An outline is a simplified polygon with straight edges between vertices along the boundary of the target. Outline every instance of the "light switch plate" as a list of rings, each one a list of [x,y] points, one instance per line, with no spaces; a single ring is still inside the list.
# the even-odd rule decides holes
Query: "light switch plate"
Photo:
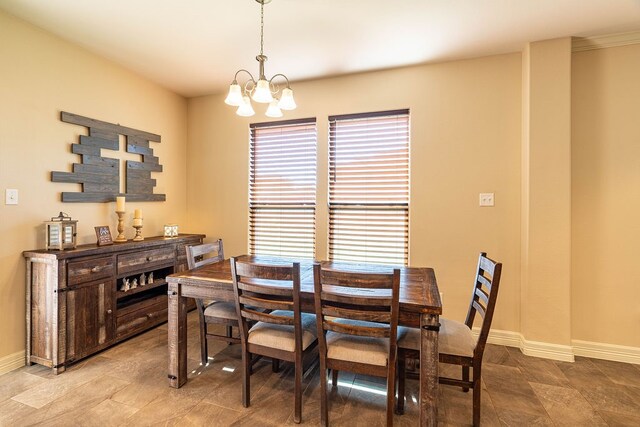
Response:
[[[490,207],[494,206],[494,193],[480,193],[479,196],[479,205],[482,207]]]
[[[8,205],[17,205],[18,203],[18,190],[16,189],[6,189],[5,194],[5,204]]]

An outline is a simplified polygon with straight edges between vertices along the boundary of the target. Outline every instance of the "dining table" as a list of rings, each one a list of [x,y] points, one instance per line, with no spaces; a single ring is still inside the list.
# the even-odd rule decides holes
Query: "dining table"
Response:
[[[320,261],[323,268],[350,271],[359,271],[371,273],[390,272],[395,268],[400,269],[399,325],[420,328],[421,336],[419,371],[420,383],[419,401],[421,426],[435,426],[437,421],[438,375],[438,335],[440,326],[439,317],[442,312],[442,304],[433,268],[424,267],[386,266],[370,264],[329,261]],[[187,382],[187,304],[188,298],[223,301],[234,301],[234,295],[230,261],[226,260],[167,276],[168,290],[168,377],[170,387],[179,388]],[[259,264],[282,265],[300,262],[300,291],[301,311],[314,313],[314,293],[313,260],[297,260],[267,256],[243,255],[235,259]]]

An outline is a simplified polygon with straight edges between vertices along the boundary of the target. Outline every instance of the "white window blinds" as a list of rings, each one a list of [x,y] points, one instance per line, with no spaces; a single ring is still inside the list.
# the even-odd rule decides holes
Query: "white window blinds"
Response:
[[[331,260],[341,261],[407,265],[408,261],[409,167],[409,110],[391,111],[329,117],[329,256]]]
[[[250,253],[256,255],[269,255],[300,258],[313,258],[315,251],[315,237],[317,138],[315,118],[255,124],[250,125],[250,132],[249,246]]]

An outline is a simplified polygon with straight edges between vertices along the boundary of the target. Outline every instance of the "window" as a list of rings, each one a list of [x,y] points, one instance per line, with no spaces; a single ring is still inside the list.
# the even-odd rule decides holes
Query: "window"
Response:
[[[317,138],[315,118],[255,124],[250,125],[250,132],[249,241],[249,253],[256,255],[269,255],[300,258],[313,258],[315,253],[316,174],[317,156],[316,142]]]
[[[391,111],[329,117],[329,256],[330,260],[386,264],[408,264],[409,161],[409,110]]]

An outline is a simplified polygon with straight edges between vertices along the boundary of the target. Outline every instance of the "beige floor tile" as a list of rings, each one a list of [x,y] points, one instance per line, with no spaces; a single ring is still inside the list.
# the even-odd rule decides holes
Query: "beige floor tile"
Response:
[[[577,390],[563,387],[534,383],[530,383],[531,386],[547,412],[556,425],[561,426],[574,426],[578,425],[601,426],[606,426],[607,424]]]
[[[640,417],[626,414],[622,414],[608,411],[603,409],[601,411],[599,408],[598,412],[601,417],[611,426],[624,427],[636,427],[640,426]]]
[[[7,374],[0,376],[0,402],[17,395],[48,380],[39,376],[27,373],[26,371],[21,369],[7,373]]]
[[[184,416],[182,418],[176,419],[178,425],[188,427],[202,427],[215,425],[216,426],[229,426],[240,416],[240,412],[208,403],[204,402],[200,402],[195,406]]]
[[[593,359],[592,363],[612,381],[617,384],[640,387],[640,369],[633,365],[619,362]]]
[[[116,426],[122,425],[128,417],[132,416],[138,409],[115,401],[110,399],[106,399],[86,412],[74,419],[74,425],[80,427],[93,427]]]

